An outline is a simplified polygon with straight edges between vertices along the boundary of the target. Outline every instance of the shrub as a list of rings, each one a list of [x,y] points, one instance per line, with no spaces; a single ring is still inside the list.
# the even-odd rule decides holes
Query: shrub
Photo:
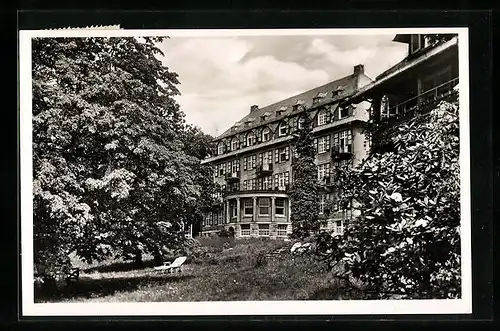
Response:
[[[320,234],[317,239],[318,254],[332,267],[340,263],[346,268],[348,274],[363,282],[372,297],[387,298],[397,295],[403,298],[455,298],[460,296],[460,206],[458,105],[444,102],[429,114],[418,116],[393,128],[387,139],[394,147],[393,151],[382,153],[374,153],[356,170],[339,172],[338,186],[342,188],[341,199],[350,203],[361,213],[347,227],[343,236],[334,237],[328,234]]]

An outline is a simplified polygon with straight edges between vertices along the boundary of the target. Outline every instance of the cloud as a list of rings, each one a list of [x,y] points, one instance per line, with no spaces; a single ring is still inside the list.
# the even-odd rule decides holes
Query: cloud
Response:
[[[404,58],[406,51],[406,45],[392,42],[392,36],[241,36],[217,38],[210,37],[190,38],[176,37],[166,40],[162,46],[165,56],[162,62],[179,75],[181,95],[177,99],[186,116],[187,121],[198,126],[206,132],[215,135],[220,134],[247,114],[251,105],[255,104],[262,107],[352,73],[353,65],[364,63],[366,73],[372,78]]]
[[[364,63],[371,57],[375,54],[375,49],[371,48],[367,48],[363,46],[359,46],[355,48],[351,49],[346,49],[342,50],[337,48],[334,44],[330,44],[323,39],[315,38],[312,42],[310,46],[306,51],[308,54],[323,56],[329,61],[339,66],[346,67],[351,67],[359,63]]]
[[[264,106],[322,84],[328,81],[329,75],[322,69],[310,70],[297,63],[280,61],[271,54],[243,59],[246,54],[252,49],[252,42],[236,38],[194,38],[178,41],[173,45],[164,45],[165,57],[162,61],[172,70],[179,74],[181,96],[176,97],[182,109],[186,114],[186,120],[199,126],[208,133],[214,134],[220,134],[248,113],[251,105],[255,104]]]

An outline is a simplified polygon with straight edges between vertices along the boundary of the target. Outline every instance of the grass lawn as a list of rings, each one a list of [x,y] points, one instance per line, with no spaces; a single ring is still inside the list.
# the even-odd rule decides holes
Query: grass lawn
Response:
[[[199,239],[202,248],[209,253],[202,257],[189,256],[182,273],[172,274],[158,274],[153,271],[151,259],[145,260],[145,268],[135,269],[133,264],[120,261],[110,261],[106,263],[92,265],[78,264],[82,269],[79,282],[66,287],[61,283],[57,292],[49,296],[36,296],[36,302],[163,302],[186,301],[234,301],[257,300],[316,300],[359,299],[361,294],[351,292],[339,279],[334,279],[322,263],[310,255],[293,258],[289,252],[290,242],[267,240],[251,240],[229,241],[229,249],[221,247],[225,240],[218,239]],[[266,254],[277,250],[284,247],[283,253],[274,257],[262,258]]]

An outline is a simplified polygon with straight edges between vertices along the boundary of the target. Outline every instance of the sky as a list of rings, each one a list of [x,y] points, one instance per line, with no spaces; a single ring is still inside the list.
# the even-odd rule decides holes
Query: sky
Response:
[[[265,106],[351,74],[355,65],[360,64],[364,65],[366,75],[373,79],[379,74],[406,57],[407,45],[391,41],[395,35],[288,35],[276,36],[193,37],[170,37],[159,46],[164,53],[162,61],[169,70],[178,73],[180,96],[175,97],[186,116],[186,122],[199,126],[204,132],[215,136],[220,135],[249,112],[251,105]]]

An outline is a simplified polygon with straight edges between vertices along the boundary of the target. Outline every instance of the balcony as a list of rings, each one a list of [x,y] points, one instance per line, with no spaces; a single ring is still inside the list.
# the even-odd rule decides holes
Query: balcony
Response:
[[[290,190],[290,185],[288,184],[283,185],[285,186],[277,186],[273,189],[275,189],[275,191],[279,191],[286,192]]]
[[[348,144],[350,145],[342,146],[332,146],[331,149],[331,158],[336,162],[351,159],[353,155],[353,151],[352,144]]]
[[[231,183],[231,182],[235,182],[239,181],[240,177],[240,173],[238,172],[229,172],[225,174],[225,178],[226,182]]]
[[[260,177],[265,177],[269,176],[273,174],[273,164],[271,163],[269,164],[261,164],[257,166],[257,175]]]
[[[391,107],[386,111],[384,115],[381,115],[382,121],[387,121],[395,119],[403,120],[408,119],[414,116],[416,112],[423,113],[430,111],[435,108],[442,101],[451,101],[457,98],[458,93],[455,89],[459,82],[458,77],[430,89],[424,92]]]
[[[334,174],[329,174],[331,175],[328,175],[323,178],[323,182],[322,182],[325,186],[330,187],[334,185],[335,178]]]

